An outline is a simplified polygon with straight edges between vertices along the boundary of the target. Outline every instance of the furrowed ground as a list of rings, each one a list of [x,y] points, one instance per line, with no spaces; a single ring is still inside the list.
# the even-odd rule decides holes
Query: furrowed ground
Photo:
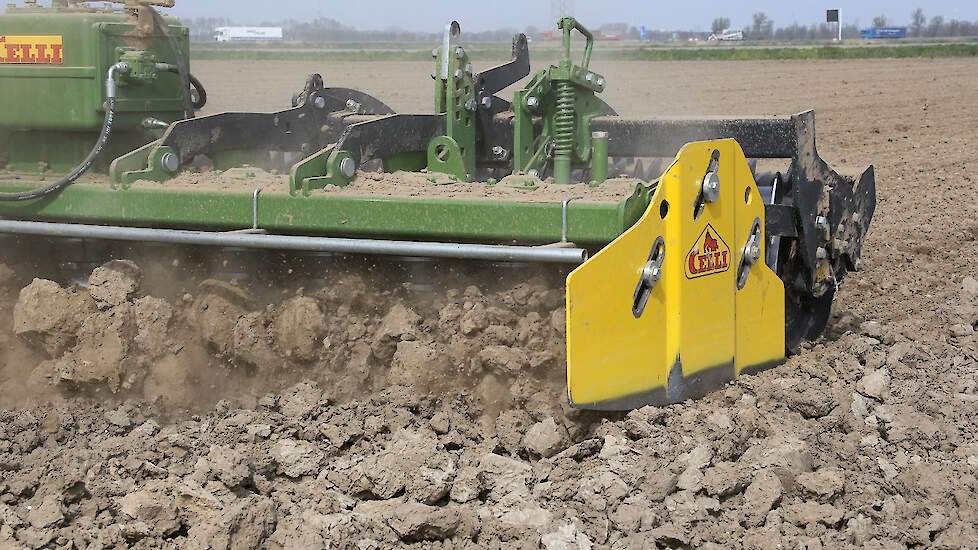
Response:
[[[454,279],[446,285],[399,286],[379,276],[329,276],[314,287],[253,288],[225,273],[190,277],[179,262],[143,262],[115,264],[94,273],[88,290],[0,269],[0,388],[0,546],[40,548],[385,548],[412,544],[420,548],[978,548],[978,279],[978,195],[976,169],[978,59],[917,60],[681,62],[601,62],[594,67],[610,81],[605,99],[625,116],[784,114],[815,108],[821,155],[836,169],[852,173],[876,165],[878,206],[860,273],[851,274],[838,294],[829,334],[780,367],[738,381],[700,401],[606,417],[568,410],[560,395],[561,300],[553,280],[536,274]],[[430,62],[333,63],[198,61],[194,71],[208,86],[212,111],[284,109],[309,72],[322,72],[328,85],[356,87],[383,99],[400,112],[431,110]]]

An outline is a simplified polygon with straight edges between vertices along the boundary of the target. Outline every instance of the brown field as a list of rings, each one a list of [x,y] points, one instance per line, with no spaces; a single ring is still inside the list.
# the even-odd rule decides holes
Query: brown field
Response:
[[[560,296],[540,278],[522,287],[493,289],[452,281],[426,304],[410,300],[410,289],[374,287],[360,279],[328,280],[319,290],[289,288],[262,310],[241,289],[220,282],[179,288],[169,300],[130,302],[124,272],[99,273],[99,336],[137,331],[136,345],[161,350],[144,381],[121,380],[112,394],[61,388],[38,394],[62,368],[82,377],[87,355],[122,352],[97,345],[75,351],[75,366],[48,357],[7,330],[0,331],[0,383],[6,390],[0,415],[0,547],[281,548],[649,548],[978,548],[978,361],[978,180],[978,59],[783,62],[611,63],[594,67],[610,81],[605,99],[623,115],[788,114],[812,108],[817,111],[820,153],[833,168],[850,173],[875,164],[879,207],[864,249],[864,271],[849,275],[837,296],[828,334],[780,367],[740,380],[698,402],[604,417],[567,409],[557,392],[507,368],[543,366],[560,378]],[[212,97],[207,111],[286,109],[310,72],[322,72],[328,85],[356,87],[385,100],[399,112],[431,110],[430,63],[201,62],[194,69]],[[219,376],[188,371],[199,364],[236,375],[225,350],[242,342],[263,380],[309,380],[287,388],[242,384],[236,397]],[[21,299],[21,316],[57,304],[88,304],[91,291],[34,285]],[[0,268],[0,309],[9,313],[24,283]],[[161,332],[146,334],[119,321],[129,310],[155,321]],[[192,406],[203,392],[228,398],[203,410]],[[41,345],[48,353],[72,335],[51,332]],[[445,376],[446,363],[475,378],[460,382]],[[378,360],[385,363],[382,376],[367,376]]]

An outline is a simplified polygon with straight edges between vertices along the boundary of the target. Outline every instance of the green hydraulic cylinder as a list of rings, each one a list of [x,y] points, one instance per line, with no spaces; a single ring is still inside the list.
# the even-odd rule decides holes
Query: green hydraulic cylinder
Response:
[[[598,185],[604,182],[608,176],[608,156],[609,136],[608,132],[600,131],[596,131],[591,134],[592,140],[591,167],[592,185]]]

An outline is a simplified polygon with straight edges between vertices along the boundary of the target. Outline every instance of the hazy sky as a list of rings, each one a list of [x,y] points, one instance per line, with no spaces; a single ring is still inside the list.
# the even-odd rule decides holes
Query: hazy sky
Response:
[[[438,31],[450,18],[459,19],[463,29],[478,30],[505,27],[522,29],[529,25],[542,26],[549,24],[551,0],[438,0],[416,1],[393,0],[178,0],[173,13],[182,16],[231,16],[239,25],[290,18],[299,19],[323,16],[363,29],[380,29],[395,26],[414,31]],[[978,0],[851,0],[836,1],[774,0],[730,0],[723,2],[700,0],[575,0],[575,15],[592,27],[602,23],[625,21],[638,26],[643,24],[650,28],[706,30],[715,16],[730,17],[734,27],[748,26],[753,11],[766,11],[778,26],[795,22],[809,24],[824,20],[824,9],[841,7],[844,21],[867,25],[875,15],[886,14],[894,24],[905,24],[914,8],[922,6],[928,16],[942,15],[946,18],[978,20]]]

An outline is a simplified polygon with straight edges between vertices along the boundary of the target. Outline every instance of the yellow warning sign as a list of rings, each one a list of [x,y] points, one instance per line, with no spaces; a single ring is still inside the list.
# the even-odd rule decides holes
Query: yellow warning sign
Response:
[[[21,35],[0,35],[0,64],[63,64],[63,37],[59,35],[41,35],[37,36]]]

